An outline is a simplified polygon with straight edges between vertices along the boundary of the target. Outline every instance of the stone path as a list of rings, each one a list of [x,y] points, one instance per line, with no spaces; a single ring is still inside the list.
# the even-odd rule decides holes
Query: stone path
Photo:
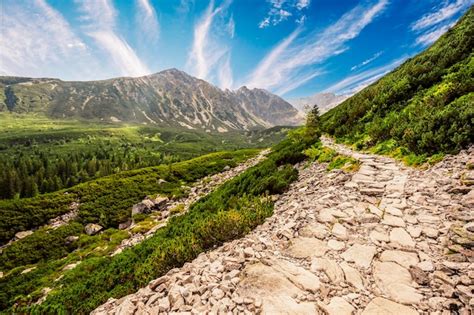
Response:
[[[474,147],[455,156],[449,156],[428,171],[407,168],[388,158],[355,152],[324,139],[326,145],[360,160],[361,168],[351,175],[338,170],[327,172],[325,165],[314,163],[309,166],[301,165],[299,179],[276,201],[274,214],[247,236],[200,255],[195,260],[169,272],[135,293],[117,300],[111,299],[92,313],[97,314],[221,313],[244,314],[258,313],[273,314],[471,314],[474,306],[474,258],[472,249],[474,241],[474,194],[473,185]]]

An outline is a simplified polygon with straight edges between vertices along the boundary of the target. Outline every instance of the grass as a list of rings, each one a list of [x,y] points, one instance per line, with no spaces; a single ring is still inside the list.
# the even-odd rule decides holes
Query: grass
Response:
[[[311,161],[315,161],[319,163],[328,163],[327,168],[328,172],[334,169],[342,169],[349,172],[354,172],[358,170],[360,165],[359,161],[349,156],[339,154],[334,150],[328,147],[324,147],[321,143],[317,143],[304,151],[304,153]]]

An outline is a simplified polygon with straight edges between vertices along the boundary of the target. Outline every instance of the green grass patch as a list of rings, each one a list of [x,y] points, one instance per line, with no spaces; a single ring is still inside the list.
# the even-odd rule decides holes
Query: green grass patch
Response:
[[[339,154],[334,150],[328,147],[324,147],[321,143],[318,143],[305,150],[304,153],[311,161],[315,161],[319,163],[328,163],[327,170],[329,171],[335,169],[342,169],[346,171],[353,172],[358,170],[360,163],[355,159],[351,157]]]

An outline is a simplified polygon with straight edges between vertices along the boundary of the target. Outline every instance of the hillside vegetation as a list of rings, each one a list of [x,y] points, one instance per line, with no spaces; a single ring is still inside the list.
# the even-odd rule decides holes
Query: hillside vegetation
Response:
[[[61,313],[85,313],[89,312],[112,296],[117,297],[130,293],[171,269],[193,259],[200,253],[224,242],[244,235],[272,214],[272,203],[270,195],[282,193],[297,176],[297,171],[293,168],[293,164],[303,161],[306,157],[303,151],[317,142],[318,134],[301,129],[292,132],[286,140],[275,146],[267,159],[224,184],[216,190],[193,204],[188,212],[180,216],[172,217],[166,226],[158,230],[153,236],[134,247],[125,250],[116,256],[98,255],[85,260],[75,268],[65,273],[63,277],[52,282],[59,275],[54,271],[60,269],[72,260],[58,260],[37,264],[35,269],[27,273],[23,273],[23,268],[15,268],[4,278],[0,280],[0,296],[1,308],[16,312]],[[179,177],[185,180],[200,170],[199,165],[210,165],[205,161],[194,160],[193,165],[187,164],[180,167]],[[42,304],[33,306],[30,304],[42,295],[41,290],[45,285],[54,289]],[[108,235],[96,235],[120,240],[120,236],[111,228]],[[140,187],[140,191],[146,194],[146,185],[141,181],[134,186]],[[110,213],[116,214],[127,208],[123,205]],[[141,171],[136,171],[137,175],[151,175]],[[81,227],[70,225],[69,229],[73,230]],[[57,239],[62,239],[65,235],[60,234]],[[89,209],[94,211],[95,207],[85,207]],[[121,189],[122,194],[127,192]],[[216,167],[220,167],[220,161]],[[156,180],[156,176],[151,177]]]
[[[341,141],[355,144],[358,149],[372,148],[376,153],[389,153],[401,156],[418,155],[418,162],[423,161],[425,157],[441,153],[452,153],[474,142],[474,52],[474,8],[471,8],[461,20],[432,46],[422,53],[408,60],[395,70],[328,112],[322,116],[323,130]]]

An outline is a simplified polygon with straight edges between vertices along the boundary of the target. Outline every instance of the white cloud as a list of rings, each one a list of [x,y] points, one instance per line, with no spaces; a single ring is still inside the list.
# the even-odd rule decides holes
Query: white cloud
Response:
[[[303,80],[311,76],[310,67],[320,63],[331,57],[344,52],[347,48],[345,45],[348,41],[358,36],[363,29],[369,24],[384,10],[388,3],[388,0],[380,0],[369,7],[360,5],[345,14],[337,21],[329,26],[321,33],[313,33],[295,44],[295,40],[301,31],[299,27],[268,54],[260,63],[255,70],[249,77],[246,85],[253,87],[257,87],[264,88],[276,91],[290,91],[284,87],[291,85],[293,90],[308,80]],[[300,84],[293,84],[293,82],[300,82]]]
[[[108,53],[115,65],[119,70],[121,75],[130,76],[142,76],[150,73],[150,71],[144,63],[139,58],[127,42],[116,33],[115,28],[115,21],[117,13],[110,0],[78,0],[83,15],[81,17],[83,21],[87,22],[86,28],[86,34],[94,39],[98,46]]]
[[[426,46],[431,44],[452,27],[455,23],[455,19],[457,15],[474,3],[474,0],[457,0],[451,3],[447,0],[437,7],[431,12],[426,14],[418,20],[411,24],[411,30],[419,35],[416,39],[416,44]]]
[[[196,25],[194,29],[194,36],[192,48],[189,54],[186,66],[192,74],[199,78],[212,82],[217,80],[220,86],[226,88],[231,88],[232,81],[232,72],[230,68],[230,59],[229,48],[218,40],[215,30],[212,29],[215,18],[219,15],[224,15],[225,11],[230,4],[230,1],[226,1],[214,9],[214,1],[211,1],[205,12]]]
[[[453,17],[464,9],[472,4],[472,0],[458,0],[451,4],[449,1],[444,1],[441,7],[436,8],[434,12],[428,13],[418,20],[411,24],[411,29],[414,31],[418,31],[429,28],[440,23],[445,21]]]
[[[375,60],[383,54],[383,51],[382,51],[375,53],[373,56],[368,59],[364,60],[363,62],[352,67],[351,66],[351,71],[353,71],[365,66],[366,65],[370,63]]]
[[[301,10],[308,7],[310,4],[310,0],[298,0],[296,6],[297,9],[300,10]]]
[[[295,22],[299,24],[303,23],[306,17],[299,12],[309,7],[310,3],[310,0],[266,0],[270,4],[270,8],[266,16],[260,21],[258,25],[261,29],[277,25],[284,21],[288,20],[291,16],[295,16]]]
[[[325,73],[324,71],[320,70],[315,70],[317,71],[301,74],[300,76],[299,74],[294,76],[287,85],[281,87],[277,90],[274,92],[279,95],[283,95],[307,82],[312,79]]]
[[[259,28],[265,28],[269,26],[270,24],[270,17],[267,17],[263,19],[259,24]]]
[[[429,45],[433,43],[454,25],[454,23],[451,24],[442,26],[442,27],[431,30],[419,36],[416,40],[416,44],[427,45]]]
[[[88,47],[73,31],[68,23],[60,13],[53,8],[44,0],[35,0],[26,5],[22,5],[12,1],[2,1],[1,8],[2,14],[0,26],[0,72],[3,74],[29,76],[65,76],[69,78],[82,78],[91,74],[85,65],[93,65],[94,61],[89,54]]]
[[[223,60],[222,64],[221,65],[218,70],[218,74],[219,84],[221,88],[226,89],[232,89],[233,87],[233,76],[232,69],[230,63],[230,53],[227,53]]]
[[[159,30],[159,25],[155,10],[151,4],[149,0],[136,0],[137,12],[138,12],[137,17],[137,21],[142,33],[145,37],[150,39],[154,41],[157,39]]]
[[[409,57],[405,56],[393,61],[389,64],[379,67],[367,70],[356,75],[349,76],[342,80],[334,84],[325,90],[325,92],[330,92],[338,94],[353,94],[374,82],[386,74],[391,71],[405,61]]]
[[[235,22],[232,14],[227,25],[227,30],[231,38],[234,38],[235,34]]]

